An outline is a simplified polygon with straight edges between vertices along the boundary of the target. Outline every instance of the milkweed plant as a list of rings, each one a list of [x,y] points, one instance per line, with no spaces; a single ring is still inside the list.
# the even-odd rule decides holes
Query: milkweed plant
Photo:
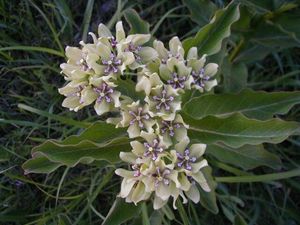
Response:
[[[231,181],[223,177],[213,177],[207,160],[207,150],[210,157],[240,168],[249,169],[262,165],[276,168],[280,161],[277,157],[262,148],[262,143],[279,143],[299,130],[298,123],[275,118],[274,115],[287,113],[290,108],[299,101],[299,92],[281,92],[271,93],[246,89],[238,93],[214,93],[214,89],[218,86],[219,65],[209,56],[219,51],[223,39],[229,36],[229,26],[239,18],[238,5],[231,5],[217,13],[210,23],[203,27],[194,37],[188,38],[182,42],[176,35],[165,44],[148,33],[130,33],[128,36],[124,30],[122,20],[116,23],[115,32],[111,32],[102,22],[98,27],[98,34],[89,32],[92,42],[80,41],[80,47],[66,47],[65,54],[68,60],[60,65],[61,72],[67,83],[57,91],[65,97],[62,106],[76,112],[86,107],[93,109],[101,122],[88,128],[81,135],[68,138],[63,142],[49,141],[33,149],[33,158],[28,160],[23,166],[26,173],[48,173],[63,165],[74,167],[78,163],[90,163],[96,160],[105,160],[119,166],[114,171],[121,179],[119,197],[124,198],[126,202],[137,204],[143,201],[152,200],[154,210],[161,209],[170,199],[175,210],[179,201],[186,204],[189,200],[197,204],[203,195],[215,192],[216,185],[213,181]],[[246,157],[248,153],[259,157],[259,162],[253,162]],[[299,170],[282,173],[287,176],[299,175]],[[227,27],[215,28],[223,20]],[[93,143],[98,140],[94,136],[99,136],[100,143]],[[244,151],[243,156],[235,154]],[[248,176],[247,181],[251,182],[252,178]],[[78,155],[72,152],[76,148]],[[123,163],[118,164],[120,158]],[[261,179],[254,176],[254,180]]]
[[[202,189],[209,193],[210,188],[201,170],[208,165],[207,161],[203,156],[206,147],[205,143],[195,143],[191,144],[187,132],[189,125],[184,122],[180,114],[182,101],[181,96],[187,90],[194,89],[202,93],[209,91],[218,83],[214,77],[219,67],[216,63],[206,63],[206,55],[198,56],[197,47],[193,47],[188,51],[186,56],[181,42],[176,36],[171,39],[167,48],[158,40],[154,40],[152,47],[144,45],[151,39],[151,34],[133,34],[126,36],[121,20],[115,26],[116,31],[114,36],[104,24],[99,24],[97,37],[94,33],[89,33],[93,39],[93,43],[80,42],[81,48],[66,46],[67,63],[61,64],[62,73],[68,82],[65,86],[59,89],[59,93],[66,97],[63,102],[63,106],[75,112],[88,105],[93,105],[96,113],[100,116],[109,112],[116,112],[116,117],[108,118],[106,122],[115,124],[116,128],[125,127],[130,138],[131,152],[120,152],[120,158],[130,165],[130,170],[119,168],[114,172],[122,178],[120,197],[125,198],[127,202],[137,203],[154,196],[154,209],[159,209],[168,202],[169,198],[173,198],[173,207],[180,196],[185,204],[189,198],[197,204],[200,199],[200,194],[195,184],[199,184]],[[118,89],[119,81],[127,72],[135,76],[136,83],[135,90],[143,94],[143,98],[136,101]]]

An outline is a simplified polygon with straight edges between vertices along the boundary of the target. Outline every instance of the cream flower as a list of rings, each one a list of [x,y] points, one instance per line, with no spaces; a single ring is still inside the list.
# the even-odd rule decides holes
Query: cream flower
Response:
[[[94,77],[90,79],[90,84],[92,85],[94,93],[94,97],[95,103],[94,108],[97,114],[100,115],[110,111],[113,111],[121,106],[119,98],[120,98],[121,94],[121,93],[115,90],[116,85],[113,83],[100,77],[101,78],[94,78]]]
[[[151,91],[152,88],[157,86],[159,85],[163,85],[163,83],[157,73],[151,73],[151,72],[146,70],[142,70],[142,71],[138,73],[138,81],[136,85],[136,90],[137,92],[144,91],[146,95],[149,95]]]
[[[115,171],[115,173],[123,178],[121,185],[121,190],[119,194],[120,197],[125,198],[126,202],[132,202],[135,204],[143,200],[147,200],[151,195],[151,192],[146,192],[146,187],[143,181],[143,176],[139,175],[137,175],[136,171],[130,171],[123,169],[120,168]]]
[[[94,74],[94,70],[92,69],[92,65],[88,63],[87,59],[88,55],[88,53],[81,50],[81,49],[74,47],[67,46],[65,50],[68,59],[67,63],[62,63],[60,66],[64,75],[66,80],[84,80],[88,78],[89,76]]]
[[[181,104],[177,90],[175,90],[169,85],[159,85],[151,89],[150,96],[146,96],[145,100],[149,105],[149,114],[152,116],[158,116],[164,119],[165,120],[174,120],[177,111],[181,109]]]
[[[217,85],[217,81],[218,80],[211,78],[215,76],[218,70],[218,65],[214,63],[209,63],[205,66],[206,59],[206,55],[204,55],[198,60],[196,56],[195,49],[197,48],[193,47],[189,52],[188,56],[187,65],[192,68],[191,74],[193,78],[192,84],[192,88],[193,87],[199,90],[200,92],[209,91],[215,86]]]
[[[62,104],[62,106],[71,109],[69,110],[77,111],[87,105],[92,104],[90,103],[94,102],[89,100],[89,95],[86,93],[90,93],[91,87],[89,86],[87,81],[77,81],[75,80],[70,82],[65,86],[59,89],[58,88],[59,93],[65,96],[66,96]]]
[[[189,147],[188,148],[189,140],[190,139],[185,139],[176,144],[175,146],[175,150],[172,150],[171,153],[173,156],[177,158],[176,163],[177,169],[180,171],[185,172],[186,175],[192,178],[197,182],[198,182],[202,189],[208,192],[210,191],[210,189],[206,180],[202,172],[201,173],[201,169],[207,166],[208,166],[208,164],[206,160],[201,158],[203,154],[204,154],[206,146],[205,144],[193,144]]]
[[[177,114],[175,117],[175,119],[170,121],[166,120],[161,120],[163,119],[158,120],[157,126],[158,132],[162,137],[165,143],[166,143],[169,145],[170,145],[176,141],[179,141],[184,139],[187,138],[187,130],[189,126],[186,124],[184,122],[181,116],[182,115]]]
[[[61,105],[72,110],[77,111],[87,105],[94,104],[95,111],[99,115],[109,112],[116,111],[106,122],[114,124],[118,127],[127,127],[128,138],[137,138],[129,142],[132,148],[130,152],[120,152],[120,158],[131,166],[127,169],[119,168],[114,172],[122,178],[121,189],[118,196],[125,198],[126,202],[131,202],[135,203],[152,198],[154,210],[164,206],[173,197],[173,206],[176,210],[175,202],[179,197],[183,203],[187,203],[187,197],[197,204],[200,199],[199,185],[206,193],[211,190],[202,169],[209,164],[203,157],[206,148],[205,144],[190,144],[187,132],[189,126],[185,124],[180,114],[181,106],[181,94],[186,90],[195,88],[202,92],[211,90],[218,83],[214,78],[218,69],[218,65],[214,63],[206,63],[206,54],[199,59],[197,49],[193,47],[188,51],[186,61],[184,49],[178,37],[173,37],[169,42],[168,50],[161,41],[155,40],[153,44],[153,48],[145,45],[151,38],[151,34],[134,34],[126,35],[121,20],[116,24],[114,36],[104,24],[100,24],[98,28],[98,35],[89,33],[93,39],[92,43],[80,42],[81,48],[71,47],[66,48],[67,63],[61,64],[61,68],[66,80],[71,82],[59,89],[59,93],[66,97]],[[118,82],[126,69],[126,75],[134,73],[138,76],[130,81],[136,82],[135,91],[144,96],[144,101],[133,101],[135,95],[130,92],[135,88],[127,86],[129,91],[125,93],[121,93],[124,88]]]
[[[133,141],[130,143],[132,147],[132,152],[137,156],[140,158],[146,158],[150,159],[154,161],[159,161],[161,157],[166,155],[165,149],[166,150],[168,146],[166,145],[160,137],[153,133],[147,133],[142,131],[141,133],[141,137],[146,141],[142,143],[138,141]],[[143,161],[138,161],[141,162]]]
[[[153,46],[154,48],[157,52],[161,60],[162,64],[166,64],[167,60],[171,58],[175,58],[182,61],[184,60],[184,50],[182,44],[177,36],[175,37],[173,37],[169,42],[169,50],[166,49],[161,41],[156,40],[153,42]]]
[[[126,37],[125,30],[124,32],[122,21],[118,21],[116,25],[116,38],[114,37],[106,26],[102,24],[99,25],[98,30],[99,37],[108,39],[112,47],[117,49],[118,54],[120,59],[121,58],[125,65],[128,65],[131,69],[135,69],[144,64],[157,57],[158,55],[154,48],[142,46],[150,40],[151,36],[150,34],[136,34],[130,35]]]
[[[177,177],[178,177],[178,172],[175,170],[173,170],[172,165],[166,165],[164,161],[160,160],[155,163],[152,163],[151,166],[150,171],[151,175],[146,178],[145,177],[146,190],[154,191],[156,196],[163,200],[163,201],[168,200],[170,196],[175,194],[176,196],[177,189],[180,188],[180,184]]]
[[[132,35],[129,35],[126,39],[121,41],[118,45],[118,51],[123,53],[121,54],[129,54],[131,53],[134,57],[135,61],[131,64],[129,66],[130,69],[135,69],[146,64],[152,60],[158,57],[158,54],[152,47],[144,46],[143,45],[150,40],[151,36],[150,34],[136,34]]]
[[[152,128],[156,121],[152,119],[150,114],[148,105],[141,106],[139,101],[137,101],[130,104],[126,105],[126,107],[123,107],[121,114],[122,114],[122,119],[117,126],[125,127],[130,126],[127,130],[128,133],[130,138],[132,138],[140,136],[142,130],[149,132],[153,132],[153,128]]]
[[[184,61],[179,61],[175,58],[171,58],[167,60],[166,65],[167,66],[161,66],[159,70],[160,76],[170,85],[175,89],[190,89],[193,78],[190,76],[191,68],[186,67]]]

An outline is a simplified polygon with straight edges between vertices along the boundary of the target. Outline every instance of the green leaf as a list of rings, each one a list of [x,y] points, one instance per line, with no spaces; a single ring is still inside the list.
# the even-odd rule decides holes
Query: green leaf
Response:
[[[48,141],[37,147],[33,149],[32,155],[34,160],[37,156],[38,157],[44,156],[52,162],[59,163],[66,166],[73,167],[80,163],[89,164],[96,160],[104,160],[109,162],[113,164],[120,161],[119,156],[120,151],[128,151],[131,149],[129,143],[129,139],[124,137],[115,139],[109,143],[99,144],[89,141],[82,141],[77,144],[73,144],[65,145],[59,144],[53,141]],[[30,170],[29,163],[25,163],[23,166],[27,174]]]
[[[135,101],[140,100],[141,102],[145,98],[142,92],[136,92],[135,88],[136,84],[133,80],[129,79],[124,79],[126,80],[119,79],[116,83],[118,86],[115,88],[123,94],[121,95],[123,95],[127,96],[131,98]]]
[[[105,219],[102,224],[103,225],[118,225],[122,224],[128,220],[134,217],[139,215],[140,213],[141,208],[139,204],[136,206],[133,204],[127,203],[123,200],[125,199],[117,198],[114,203]]]
[[[25,174],[34,173],[50,173],[54,171],[58,168],[63,165],[62,163],[54,162],[50,161],[47,157],[40,155],[26,161],[22,166],[25,172],[24,172]]]
[[[188,136],[193,140],[208,144],[211,144],[219,142],[223,143],[228,146],[237,148],[247,144],[255,145],[263,143],[279,143],[286,139],[289,136],[299,130],[299,124],[295,122],[288,122],[278,119],[273,119],[265,121],[261,121],[247,118],[241,114],[235,114],[225,118],[220,118],[212,116],[208,116],[200,120],[196,120],[184,115],[184,121],[190,125],[188,132]]]
[[[226,183],[241,183],[260,182],[268,182],[277,180],[286,179],[293,177],[299,177],[300,175],[300,169],[298,168],[294,169],[289,171],[283,172],[278,173],[278,172],[270,174],[256,175],[235,176],[225,177],[215,177],[215,179],[217,182]]]
[[[137,12],[133,9],[129,9],[124,12],[124,13],[126,21],[127,21],[131,28],[130,30],[130,34],[149,34],[150,32],[149,27],[150,29],[150,27],[149,23],[141,19],[141,18]]]
[[[101,122],[96,122],[79,135],[74,135],[69,137],[62,141],[49,140],[31,150],[33,158],[24,163],[23,166],[25,173],[49,173],[63,165],[73,167],[80,163],[89,164],[96,160],[100,161],[104,160],[110,163],[115,163],[120,161],[119,156],[120,151],[130,151],[129,138],[124,137],[125,131],[124,129],[116,129],[114,125],[108,124]]]
[[[234,219],[234,221],[233,225],[247,225],[247,224],[243,218],[244,217],[239,216],[241,215],[236,215]]]
[[[183,43],[184,48],[187,53],[192,46],[197,46],[199,55],[205,54],[210,55],[217,53],[221,49],[222,41],[227,37],[229,37],[230,33],[230,28],[233,23],[239,19],[239,10],[238,5],[231,3],[225,8],[217,11],[210,23],[200,29],[194,38],[190,38],[186,39]]]
[[[234,166],[237,166],[246,170],[253,169],[260,166],[267,166],[274,169],[281,169],[281,162],[280,158],[276,155],[266,151],[262,145],[246,145],[239,148],[232,148],[224,145],[216,144],[213,145],[208,145],[206,150],[206,154],[212,155],[220,161],[226,163],[228,163]]]
[[[206,192],[200,188],[199,187],[200,197],[200,202],[203,207],[215,214],[217,214],[219,211],[216,200],[216,195],[215,190],[217,186],[217,184],[214,180],[212,176],[212,170],[210,166],[206,167],[201,170],[203,173],[205,177],[208,182],[209,186],[211,190],[210,192]]]
[[[57,141],[53,140],[53,141],[58,143],[59,144],[76,144],[84,140],[100,143],[106,142],[118,137],[126,136],[126,130],[122,128],[115,128],[115,125],[110,124],[103,122],[98,121],[94,123],[85,130],[79,135],[73,135],[69,137],[62,141]]]
[[[183,2],[188,8],[191,13],[191,19],[194,21],[201,27],[208,23],[213,14],[217,8],[215,4],[211,1],[207,0],[183,0]]]
[[[181,217],[181,221],[183,222],[183,225],[188,225],[190,224],[188,216],[186,211],[182,204],[181,199],[177,199],[176,203],[180,217]]]
[[[83,19],[82,26],[82,39],[85,43],[86,42],[88,30],[90,24],[92,13],[94,6],[94,0],[88,0],[86,4],[86,6]]]
[[[236,62],[251,62],[259,60],[264,58],[264,57],[272,52],[278,52],[278,51],[296,46],[300,46],[300,33],[298,27],[299,21],[300,23],[299,9],[291,10],[298,5],[292,3],[282,5],[278,10],[274,12],[270,12],[264,15],[262,15],[258,20],[257,18],[255,23],[252,23],[252,27],[242,29],[246,32],[241,33],[246,41],[243,45],[242,49],[233,61]],[[250,7],[249,11],[254,7]]]
[[[227,92],[238,92],[246,88],[248,75],[248,72],[246,64],[241,62],[239,63],[233,63],[229,62],[228,58],[226,57],[223,62],[222,67],[223,76],[224,80],[224,91]]]
[[[294,105],[300,103],[300,92],[275,92],[271,93],[260,91],[245,90],[240,93],[236,94],[226,94],[206,95],[191,99],[190,101],[185,104],[183,109],[185,113],[192,117],[196,119],[200,119],[204,117],[209,115],[213,115],[219,117],[223,117],[231,115],[238,112],[243,114],[250,118],[263,119],[270,119],[273,115],[278,114],[284,114],[288,112]]]

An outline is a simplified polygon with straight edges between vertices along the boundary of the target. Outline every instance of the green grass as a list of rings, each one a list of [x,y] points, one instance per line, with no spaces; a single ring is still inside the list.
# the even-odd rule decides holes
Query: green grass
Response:
[[[72,134],[79,133],[88,123],[97,119],[92,110],[86,109],[74,114],[61,106],[63,97],[58,94],[57,89],[64,85],[64,80],[60,73],[59,64],[64,61],[63,53],[65,45],[77,45],[80,40],[87,38],[86,31],[96,31],[99,22],[104,22],[112,28],[115,22],[124,16],[124,9],[133,8],[151,25],[150,29],[154,35],[164,41],[175,35],[183,37],[196,33],[197,25],[191,20],[189,11],[179,0],[173,1],[114,1],[28,0],[10,1],[0,0],[0,133],[0,224],[14,224],[18,225],[31,224],[100,224],[108,212],[119,190],[120,179],[113,174],[114,168],[95,163],[88,166],[81,165],[71,169],[61,168],[49,175],[24,175],[21,164],[30,157],[30,149],[49,138],[62,139]],[[300,223],[300,178],[296,177],[267,183],[220,183],[217,191],[219,199],[220,213],[215,215],[207,211],[200,205],[190,203],[173,212],[168,208],[152,213],[151,208],[143,204],[141,217],[127,223],[130,224],[160,224],[155,219],[161,220],[165,224],[231,224],[228,219],[239,213],[252,225],[257,224],[295,225]],[[256,90],[300,90],[300,46],[279,51],[275,49],[267,57],[247,63],[249,73],[247,86]],[[283,162],[283,171],[300,167],[300,138],[292,137],[282,144],[265,146],[268,150],[280,156]],[[289,114],[285,116],[286,119],[300,121],[300,107],[294,107]],[[215,165],[214,171],[215,176],[234,175]],[[263,167],[250,172],[261,174],[279,172]],[[228,3],[218,0],[215,3],[220,7]],[[170,222],[168,218],[175,218]]]

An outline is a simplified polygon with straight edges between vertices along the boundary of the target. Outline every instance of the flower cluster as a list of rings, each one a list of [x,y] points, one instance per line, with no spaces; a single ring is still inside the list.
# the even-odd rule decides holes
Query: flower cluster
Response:
[[[151,38],[150,34],[135,34],[126,36],[121,22],[117,22],[116,27],[116,33],[114,37],[105,25],[100,24],[98,30],[98,38],[94,33],[90,33],[94,43],[80,42],[82,48],[70,47],[66,48],[67,63],[61,64],[62,72],[69,83],[58,91],[66,97],[63,102],[63,106],[75,111],[93,103],[95,111],[99,115],[113,111],[118,112],[119,118],[111,118],[106,121],[113,123],[118,127],[127,127],[128,136],[134,140],[130,142],[132,148],[131,152],[120,152],[120,159],[130,164],[130,170],[120,168],[116,170],[116,174],[123,177],[119,196],[125,198],[127,202],[137,203],[144,200],[154,197],[154,209],[160,209],[172,196],[174,209],[176,199],[180,196],[185,204],[188,198],[197,203],[200,198],[198,186],[209,193],[210,188],[201,169],[209,164],[203,157],[206,146],[205,144],[191,144],[187,134],[188,126],[180,115],[182,94],[188,90],[194,89],[201,92],[209,91],[218,83],[214,77],[218,68],[217,64],[213,63],[206,64],[206,55],[198,59],[197,48],[193,47],[185,54],[183,47],[178,37],[173,37],[169,42],[168,50],[161,41],[155,40],[151,48],[145,45]],[[123,93],[119,85],[119,81],[129,74],[135,74],[130,79],[136,82],[135,87],[136,92],[140,92],[143,97],[136,100]]]

